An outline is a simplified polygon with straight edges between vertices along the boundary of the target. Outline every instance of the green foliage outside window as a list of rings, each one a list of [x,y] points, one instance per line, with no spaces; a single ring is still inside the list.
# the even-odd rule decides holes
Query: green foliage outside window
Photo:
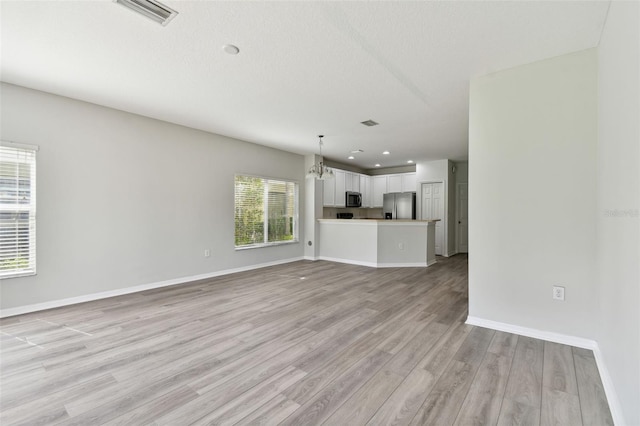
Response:
[[[252,246],[297,240],[297,183],[246,176],[237,175],[235,179],[235,247],[241,247]]]

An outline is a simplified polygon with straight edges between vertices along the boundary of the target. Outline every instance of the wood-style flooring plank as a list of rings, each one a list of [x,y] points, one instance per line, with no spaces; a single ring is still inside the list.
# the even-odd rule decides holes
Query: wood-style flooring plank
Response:
[[[578,395],[577,381],[572,350],[570,346],[560,344],[551,342],[544,342],[544,349],[543,387],[573,395]]]
[[[439,377],[442,372],[466,339],[471,331],[474,327],[462,323],[458,323],[450,326],[431,349],[419,363],[419,367],[429,371],[435,377]]]
[[[198,393],[186,386],[181,386],[157,398],[110,421],[104,424],[110,426],[141,425],[148,424],[160,416],[199,397]]]
[[[417,412],[424,402],[435,381],[434,376],[429,372],[423,369],[417,367],[408,374],[404,380],[380,407],[366,425],[378,425],[399,426],[409,424]]]
[[[324,423],[324,425],[333,425],[337,426],[346,425],[356,425],[365,424],[375,413],[379,408],[402,381],[403,377],[396,374],[386,369],[383,369],[377,372],[373,377],[338,408]]]
[[[355,364],[341,376],[331,383],[285,420],[282,425],[318,424],[323,422],[346,400],[374,375],[389,359],[391,355],[383,351],[375,350]]]
[[[280,392],[303,378],[308,373],[291,366],[265,380],[251,389],[198,420],[198,423],[206,424],[227,425],[232,425],[251,414],[251,413],[277,396]]]
[[[507,398],[503,399],[497,426],[538,426],[540,423],[540,407],[534,407]]]
[[[543,354],[544,342],[536,339],[520,336],[517,343],[510,375],[505,392],[505,398],[511,401],[518,403],[518,407],[522,404],[540,410],[541,404],[543,369]]]
[[[454,424],[459,426],[470,425],[476,425],[480,426],[497,423],[512,360],[510,357],[498,355],[488,351],[473,381]]]
[[[584,425],[597,426],[613,425],[613,422],[602,383],[592,351],[573,347],[573,352],[580,403],[581,412]]]
[[[543,387],[541,417],[540,426],[563,425],[583,425],[580,409],[580,405],[579,396],[554,389]]]
[[[280,394],[254,411],[249,415],[241,420],[238,424],[256,426],[274,426],[280,424],[280,422],[289,416],[298,409],[300,405],[288,399],[284,395]]]
[[[307,402],[320,391],[347,371],[351,366],[374,350],[376,346],[384,337],[376,334],[369,334],[364,336],[350,347],[328,359],[326,363],[314,370],[306,377],[298,383],[285,391],[284,394],[290,399],[301,405]]]
[[[425,401],[409,424],[415,426],[429,424],[453,424],[458,414],[478,367],[461,361],[452,360],[446,369],[442,374],[434,387],[428,395]]]

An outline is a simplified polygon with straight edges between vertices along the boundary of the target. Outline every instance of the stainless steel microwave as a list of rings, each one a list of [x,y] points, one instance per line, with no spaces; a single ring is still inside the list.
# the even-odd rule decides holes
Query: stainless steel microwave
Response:
[[[362,197],[361,193],[357,192],[346,191],[345,207],[361,207],[362,203]]]

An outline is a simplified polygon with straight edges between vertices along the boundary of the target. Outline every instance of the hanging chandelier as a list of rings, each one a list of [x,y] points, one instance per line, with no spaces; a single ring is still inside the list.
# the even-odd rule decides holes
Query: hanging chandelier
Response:
[[[306,177],[309,178],[314,178],[320,180],[325,180],[334,178],[334,173],[332,169],[324,165],[322,154],[323,140],[322,141],[323,135],[319,135],[319,148],[321,160],[320,162],[314,164],[308,171]]]

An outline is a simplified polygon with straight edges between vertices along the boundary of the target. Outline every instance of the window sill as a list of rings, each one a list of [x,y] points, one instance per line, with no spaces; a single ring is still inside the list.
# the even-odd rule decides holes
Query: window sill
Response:
[[[294,244],[298,244],[300,240],[293,240],[289,241],[286,241],[269,243],[265,243],[243,246],[235,247],[235,251],[240,251],[253,249],[270,247],[286,245]]]
[[[1,280],[24,277],[37,275],[35,271],[25,271],[27,272],[22,272],[8,273],[4,274],[0,273],[0,280]]]

